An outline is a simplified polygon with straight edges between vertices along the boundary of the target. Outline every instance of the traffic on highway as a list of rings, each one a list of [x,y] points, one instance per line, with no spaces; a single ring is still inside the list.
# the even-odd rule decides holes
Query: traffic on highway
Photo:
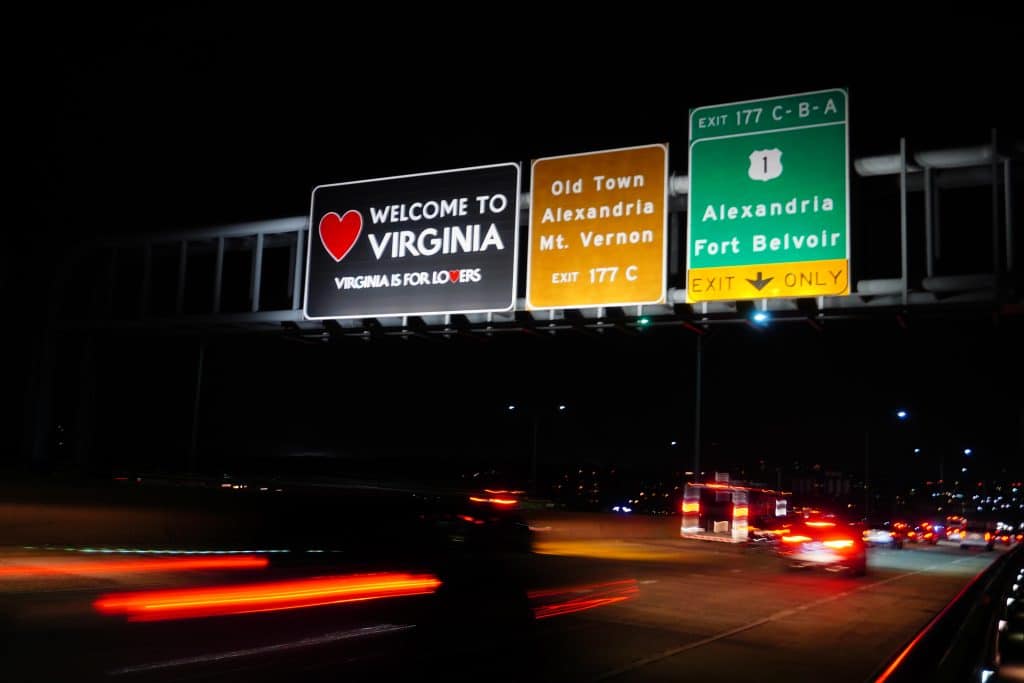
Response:
[[[744,540],[719,542],[679,532],[685,515],[639,516],[617,513],[573,513],[535,504],[522,490],[486,488],[459,495],[401,491],[283,489],[277,498],[285,503],[267,516],[257,488],[213,488],[184,506],[161,488],[132,483],[118,491],[162,499],[160,523],[135,531],[154,540],[169,531],[199,541],[191,546],[117,544],[107,523],[125,511],[114,504],[79,509],[76,535],[101,541],[87,546],[56,544],[53,526],[32,542],[0,549],[0,600],[12,680],[277,680],[287,675],[305,680],[364,680],[417,675],[461,681],[485,671],[495,680],[648,680],[672,674],[680,680],[742,680],[762,675],[766,657],[778,679],[806,680],[810,671],[829,666],[837,680],[860,681],[878,672],[937,613],[996,559],[1015,553],[1019,540],[976,545],[967,540],[971,523],[943,520],[953,528],[939,540],[910,541],[910,529],[936,529],[937,522],[890,522],[887,541],[877,529],[817,508],[790,505],[767,526],[747,525]],[[223,519],[228,501],[233,530],[256,545],[211,545],[221,530],[189,517],[197,501]],[[60,507],[37,504],[30,512],[37,519],[59,515]],[[834,637],[846,639],[842,652],[819,647]],[[276,532],[306,525],[289,543]],[[735,655],[750,651],[765,653],[755,659]]]

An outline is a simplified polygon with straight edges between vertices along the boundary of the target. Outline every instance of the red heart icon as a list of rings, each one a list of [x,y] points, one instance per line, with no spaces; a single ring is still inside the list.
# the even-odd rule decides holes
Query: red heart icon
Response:
[[[450,278],[450,282],[454,283],[458,282],[460,270],[450,270],[449,273]]]
[[[341,216],[335,212],[329,212],[322,217],[319,224],[319,234],[324,247],[336,262],[340,262],[350,251],[361,233],[363,221],[360,212],[356,210],[348,210]]]

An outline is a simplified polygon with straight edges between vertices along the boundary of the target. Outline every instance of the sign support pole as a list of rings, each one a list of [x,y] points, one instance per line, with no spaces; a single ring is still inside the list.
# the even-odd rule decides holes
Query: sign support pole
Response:
[[[696,340],[696,368],[695,391],[694,432],[694,482],[699,481],[700,474],[701,444],[702,376],[703,352],[703,335],[697,335]]]

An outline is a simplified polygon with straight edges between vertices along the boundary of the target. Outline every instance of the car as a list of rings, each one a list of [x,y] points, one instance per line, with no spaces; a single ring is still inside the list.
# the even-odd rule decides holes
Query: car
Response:
[[[788,534],[781,536],[778,551],[787,568],[820,568],[833,572],[844,572],[857,576],[863,576],[867,569],[867,552],[860,525],[837,521],[809,521],[794,525]]]
[[[965,550],[974,547],[984,548],[987,551],[993,551],[995,541],[994,534],[984,525],[980,525],[968,524],[960,538],[960,548]]]
[[[886,522],[866,522],[862,537],[863,541],[868,547],[887,546],[897,549],[902,549],[906,539],[907,525],[900,523],[892,523]]]
[[[932,545],[936,545],[939,541],[942,530],[929,522],[923,522],[907,532],[907,540],[916,543],[924,543]]]

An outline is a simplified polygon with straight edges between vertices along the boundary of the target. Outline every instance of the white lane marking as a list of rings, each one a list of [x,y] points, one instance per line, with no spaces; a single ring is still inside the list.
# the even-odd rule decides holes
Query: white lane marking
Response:
[[[216,662],[258,655],[268,654],[344,640],[396,632],[412,629],[415,625],[398,625],[385,624],[345,631],[327,633],[320,636],[267,646],[197,656],[147,664],[137,665],[109,671],[107,675],[123,675],[189,665]]]
[[[768,616],[724,632],[696,641],[672,648],[651,656],[640,659],[597,676],[593,680],[598,681],[611,679],[628,672],[693,649],[727,638],[768,623],[774,622],[802,611],[835,601],[852,594],[887,584],[912,576],[935,570],[953,563],[972,558],[961,558],[942,564],[934,564],[919,570],[902,574],[879,581],[861,586],[830,596],[806,603],[802,605],[777,612]]]

